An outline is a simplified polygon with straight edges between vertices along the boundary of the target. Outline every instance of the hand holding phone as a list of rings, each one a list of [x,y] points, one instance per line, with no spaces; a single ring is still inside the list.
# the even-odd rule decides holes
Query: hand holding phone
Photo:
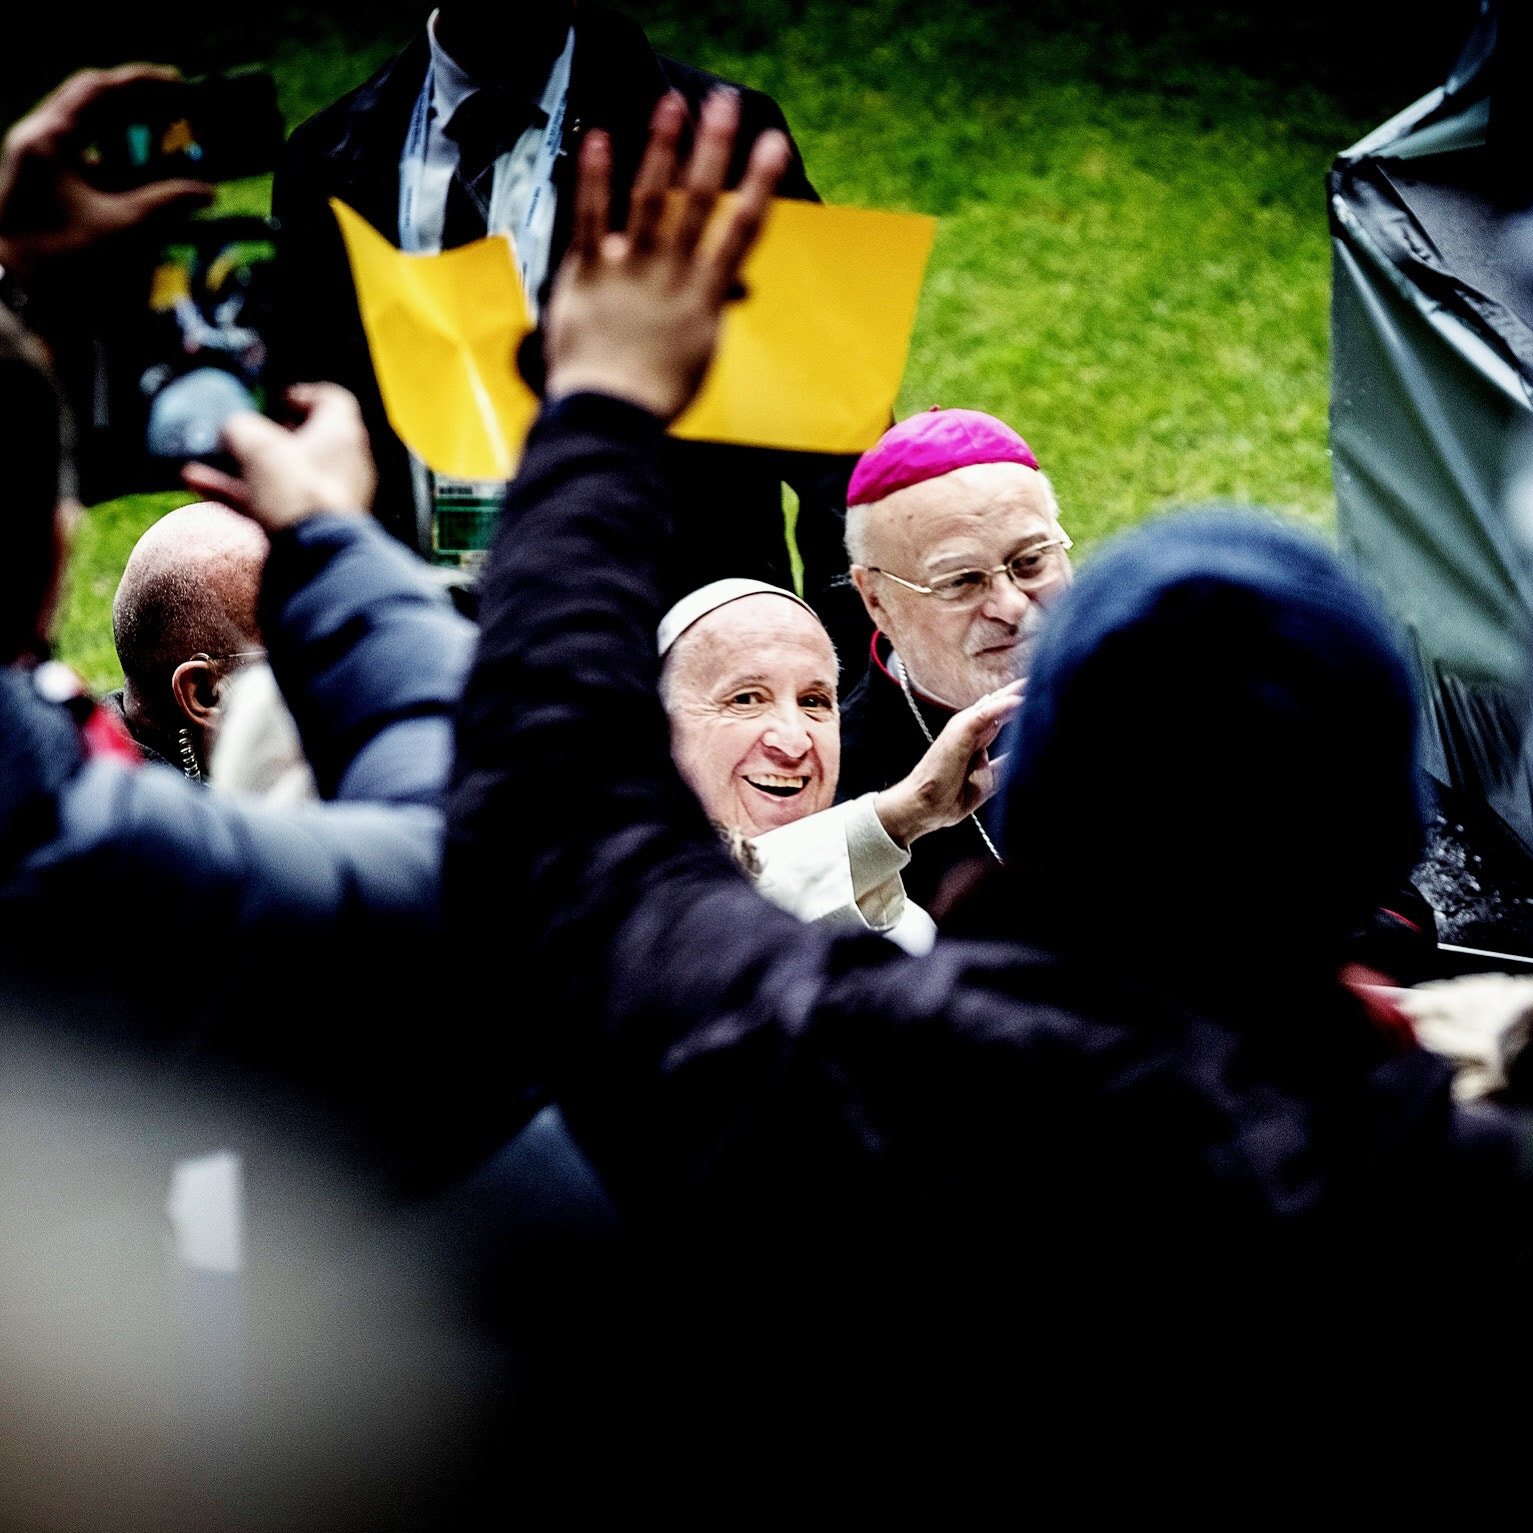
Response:
[[[171,207],[205,205],[214,194],[206,178],[173,177],[117,191],[92,184],[79,157],[82,126],[118,93],[146,82],[179,83],[176,71],[158,66],[129,65],[111,70],[85,70],[70,77],[9,130],[0,149],[0,267],[25,284],[50,259],[89,248]]]
[[[356,398],[338,385],[323,383],[292,386],[284,398],[296,420],[286,427],[255,413],[233,414],[224,425],[224,442],[236,472],[231,473],[202,462],[189,462],[182,471],[183,483],[204,498],[221,501],[253,518],[271,535],[323,513],[364,513],[371,508],[377,481],[368,436]]]
[[[284,129],[273,76],[260,70],[245,70],[221,76],[189,81],[144,76],[96,98],[79,114],[79,162],[85,179],[103,191],[123,191],[155,181],[191,176],[216,183],[274,170],[284,144]]]

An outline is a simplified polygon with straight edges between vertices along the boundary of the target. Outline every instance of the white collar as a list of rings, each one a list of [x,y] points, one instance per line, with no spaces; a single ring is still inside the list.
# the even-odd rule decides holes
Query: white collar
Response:
[[[438,125],[444,128],[460,105],[480,88],[480,84],[440,45],[436,33],[438,12],[434,11],[428,21],[427,33],[431,57],[433,85],[431,105]]]

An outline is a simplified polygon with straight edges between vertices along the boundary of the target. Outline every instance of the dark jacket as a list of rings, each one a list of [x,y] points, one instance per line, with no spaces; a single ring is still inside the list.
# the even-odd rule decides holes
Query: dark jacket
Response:
[[[403,542],[428,552],[417,531],[406,454],[387,422],[370,361],[343,247],[327,198],[343,199],[394,243],[398,242],[398,167],[411,113],[424,80],[430,52],[424,33],[371,79],[295,130],[273,185],[273,211],[280,223],[274,370],[287,381],[326,379],[341,383],[361,399],[380,470],[379,520]],[[670,587],[676,597],[716,577],[748,575],[791,586],[780,484],[789,480],[800,494],[799,547],[805,561],[807,594],[815,601],[847,563],[841,543],[845,487],[856,458],[782,453],[712,444],[676,443],[669,445],[669,471],[687,530],[687,559],[676,564]],[[550,280],[569,243],[573,207],[572,179],[579,139],[592,126],[610,132],[614,154],[615,220],[625,218],[626,191],[640,162],[654,105],[667,90],[680,90],[693,116],[721,78],[654,52],[639,27],[620,15],[584,3],[579,7],[564,151],[554,172],[559,193],[549,264]],[[769,96],[741,87],[742,123],[728,180],[737,183],[756,137],[767,129],[789,132],[781,110]],[[818,201],[796,148],[779,194]]]
[[[1138,1357],[1142,1381],[1205,1366],[1251,1398],[1299,1362],[1289,1343],[1314,1336],[1313,1313],[1366,1312],[1385,1327],[1398,1273],[1426,1274],[1433,1251],[1480,1275],[1498,1241],[1522,1238],[1516,1127],[1494,1112],[1471,1117],[1453,1107],[1445,1065],[1379,1031],[1335,985],[1292,996],[1317,1047],[1275,1071],[1249,1046],[1240,1014],[1206,1015],[1155,993],[1152,974],[1118,977],[1096,959],[1061,960],[1014,943],[941,942],[928,958],[911,958],[881,939],[801,925],[760,898],[725,853],[670,761],[653,644],[670,529],[657,422],[614,400],[581,395],[548,410],[534,429],[486,580],[480,648],[459,721],[444,890],[450,917],[499,942],[509,967],[539,976],[539,994],[507,1034],[508,1074],[536,1072],[624,1210],[687,1247],[663,1325],[702,1327],[706,1378],[721,1389],[791,1392],[793,1411],[827,1410],[841,1425],[908,1410],[927,1421],[1010,1380],[1065,1427],[1090,1410],[1092,1440],[1110,1424],[1101,1401],[1142,1418],[1116,1391]],[[554,783],[568,812],[544,812]]]
[[[169,739],[141,725],[136,731],[126,712],[124,690],[120,688],[103,696],[99,705],[112,716],[132,740],[145,763],[173,766],[182,771],[173,758],[177,755],[176,745]]]
[[[837,792],[839,802],[888,788],[908,775],[930,746],[927,734],[923,734],[905,694],[889,667],[890,645],[885,635],[874,634],[867,667],[861,679],[842,704],[840,712],[841,769]],[[973,863],[983,866],[994,861],[993,854],[976,827],[976,819],[991,832],[996,809],[986,804],[978,815],[920,838],[911,848],[911,861],[901,876],[908,896],[926,909],[940,908],[938,896],[949,873],[960,864]],[[933,740],[953,717],[953,712],[916,694],[911,694]]]
[[[253,1065],[322,1095],[340,1091],[354,1103],[392,1073],[390,1112],[417,1066],[404,1064],[394,1029],[410,1006],[412,965],[435,951],[442,827],[440,801],[450,762],[451,722],[471,653],[472,627],[447,607],[416,561],[365,517],[324,515],[274,537],[262,587],[261,620],[273,665],[327,803],[278,808],[209,791],[166,766],[141,765],[92,751],[73,716],[38,696],[25,669],[0,670],[0,982],[62,992],[53,1014],[89,1020],[93,1008],[80,996],[108,997],[137,1044]]]
[[[1051,611],[1030,668],[1027,693],[1008,748],[1008,780],[997,800],[1004,845],[1018,848],[1018,927],[1056,950],[1111,950],[1130,966],[1154,963],[1166,982],[1219,982],[1244,991],[1256,975],[1334,975],[1350,938],[1403,885],[1420,852],[1423,822],[1414,760],[1418,712],[1401,643],[1381,608],[1328,548],[1267,516],[1205,511],[1167,519],[1122,539],[1095,561]]]

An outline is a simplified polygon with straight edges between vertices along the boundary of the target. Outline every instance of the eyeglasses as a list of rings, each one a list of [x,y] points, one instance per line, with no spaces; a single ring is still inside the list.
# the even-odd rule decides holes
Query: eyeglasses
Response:
[[[1033,544],[1003,563],[989,569],[961,570],[943,575],[930,585],[916,583],[879,567],[869,566],[871,572],[880,574],[917,593],[936,597],[941,602],[959,605],[976,604],[989,595],[995,578],[1004,574],[1024,593],[1031,594],[1048,586],[1061,576],[1066,565],[1065,553],[1074,545],[1069,537],[1065,536]]]
[[[267,659],[268,652],[263,648],[258,649],[220,654],[211,654],[204,652],[200,652],[190,658],[204,660],[210,662],[241,662]]]

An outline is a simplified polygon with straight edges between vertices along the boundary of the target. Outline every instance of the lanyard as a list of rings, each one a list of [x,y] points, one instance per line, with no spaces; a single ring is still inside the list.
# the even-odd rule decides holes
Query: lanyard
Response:
[[[422,243],[417,234],[416,205],[424,167],[429,113],[434,87],[434,61],[428,60],[424,82],[413,109],[400,164],[398,235],[401,249],[413,253],[422,253]]]
[[[523,150],[522,141],[497,163],[487,223],[490,232],[511,234],[513,252],[531,317],[537,320],[538,296],[549,261],[556,197],[552,180],[554,167],[562,147],[575,38],[572,26],[562,51],[551,72],[540,104],[548,119],[527,176],[518,176],[511,173]]]
[[[561,151],[575,41],[573,26],[551,71],[540,104],[548,119],[542,129],[529,129],[514,146],[496,159],[487,222],[487,232],[509,236],[529,308],[536,319],[537,296],[547,267],[556,199],[552,179],[554,165]],[[435,246],[417,225],[419,191],[425,168],[430,111],[434,85],[434,66],[428,63],[425,81],[415,103],[400,165],[399,236],[401,249],[419,254]]]

